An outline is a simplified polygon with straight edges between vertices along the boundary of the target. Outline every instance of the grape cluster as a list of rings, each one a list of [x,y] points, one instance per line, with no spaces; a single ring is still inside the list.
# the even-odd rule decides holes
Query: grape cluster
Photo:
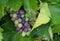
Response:
[[[10,13],[11,19],[14,23],[17,31],[21,33],[22,33],[23,36],[25,36],[23,34],[27,34],[31,29],[30,23],[29,22],[29,18],[25,15],[27,15],[25,11],[23,10],[19,10],[21,11],[17,11],[11,14]]]

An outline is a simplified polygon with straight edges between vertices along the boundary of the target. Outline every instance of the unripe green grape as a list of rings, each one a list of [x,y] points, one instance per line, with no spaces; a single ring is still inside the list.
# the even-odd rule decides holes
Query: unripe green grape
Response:
[[[25,21],[26,21],[30,20],[26,17]]]
[[[15,20],[14,24],[15,22],[15,25],[18,25],[19,21],[18,23],[18,20]]]
[[[19,29],[20,28],[23,26],[20,22],[18,25]]]
[[[22,18],[24,18],[24,15],[21,15]]]
[[[23,38],[24,37],[26,36],[26,32],[23,31],[22,34]]]
[[[13,16],[11,17],[16,18],[17,16],[17,14],[13,14]]]
[[[27,32],[26,35],[29,36],[29,32]]]

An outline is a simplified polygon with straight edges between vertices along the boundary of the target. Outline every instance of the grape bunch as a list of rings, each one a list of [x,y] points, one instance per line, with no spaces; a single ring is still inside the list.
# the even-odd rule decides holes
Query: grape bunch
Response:
[[[26,34],[27,36],[27,34],[31,29],[30,23],[29,22],[29,18],[25,15],[27,15],[25,11],[26,10],[20,10],[15,12],[11,14],[10,13],[11,19],[14,23],[17,31],[21,33],[22,33],[23,36],[26,36],[23,34]]]

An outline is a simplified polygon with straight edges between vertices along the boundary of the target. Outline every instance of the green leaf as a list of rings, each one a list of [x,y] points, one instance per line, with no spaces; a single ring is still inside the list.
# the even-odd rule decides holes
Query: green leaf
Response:
[[[2,25],[3,30],[4,28],[3,35],[3,41],[12,41],[12,37],[15,36],[13,35],[17,33],[15,26],[11,20],[10,19],[9,15],[8,15],[5,17],[4,18],[5,23]]]
[[[0,29],[0,41],[2,41],[3,37],[3,34],[2,33],[3,29],[1,27]]]
[[[43,0],[41,1],[48,2],[60,2],[60,0]]]
[[[20,33],[17,33],[13,36],[12,41],[32,41],[34,40],[30,37],[22,37]]]
[[[18,32],[13,31],[9,32],[10,31],[5,31],[7,32],[3,32],[3,41],[12,41],[12,37]],[[16,38],[17,38],[17,37],[16,36]]]
[[[4,10],[2,6],[0,6],[0,20],[3,16],[3,12]]]
[[[48,9],[48,4],[46,3],[42,3],[41,6],[40,12],[36,21],[32,29],[33,31],[33,29],[38,27],[39,26],[43,24],[47,24],[50,20],[51,15],[50,14],[49,7]]]
[[[8,0],[0,0],[0,19],[3,17],[4,13],[4,9]]]
[[[0,34],[0,41],[2,41],[3,37],[1,31]]]
[[[33,17],[33,19],[36,19],[36,13],[34,12],[38,9],[37,2],[38,4],[37,0],[23,0],[24,5],[23,3],[24,7],[24,9],[25,9],[29,18]]]
[[[51,40],[53,41],[53,36],[52,27],[49,27],[49,32]]]
[[[0,26],[0,32],[3,32],[3,30]]]
[[[53,32],[54,33],[58,33],[60,36],[60,24],[57,24],[52,26]]]
[[[51,12],[52,19],[51,22],[52,20],[51,25],[53,25],[60,24],[60,4],[50,5],[49,3],[50,12]]]
[[[6,6],[6,4],[8,0],[0,0],[0,5],[5,6]]]
[[[8,0],[7,5],[9,7],[13,9],[14,10],[19,10],[22,4],[22,0]]]
[[[46,25],[42,25],[35,29],[30,33],[30,36],[33,37],[37,31],[37,33],[38,33],[40,37],[44,37],[48,39],[49,41],[53,36],[51,33],[53,32],[50,33],[49,28],[51,30],[49,26],[49,24],[44,24]],[[50,36],[52,35],[52,37]]]
[[[38,1],[36,0],[25,0],[23,1],[25,9],[30,10],[31,9],[35,11],[38,9]]]
[[[60,37],[56,35],[54,37],[54,41],[60,41]]]
[[[2,26],[5,32],[7,31],[11,32],[12,31],[16,31],[15,26],[11,20],[9,15],[7,15],[4,19],[5,22],[7,22],[2,25]]]
[[[38,1],[36,0],[29,0],[30,7],[35,11],[38,9]]]

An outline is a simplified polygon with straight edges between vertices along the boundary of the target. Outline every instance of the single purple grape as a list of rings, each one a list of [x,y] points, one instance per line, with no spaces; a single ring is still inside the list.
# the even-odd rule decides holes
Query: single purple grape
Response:
[[[22,19],[20,18],[19,17],[18,22],[22,22]]]
[[[24,32],[28,32],[29,31],[27,27],[26,29],[25,27]]]
[[[19,32],[22,32],[22,29],[20,28]]]
[[[21,18],[21,14],[17,14],[17,18]]]
[[[24,30],[26,28],[23,24],[22,30]]]
[[[28,25],[29,27],[29,23],[27,22],[23,25],[27,27]]]
[[[17,27],[16,26],[16,30],[19,31],[21,29]]]
[[[20,10],[20,14],[24,14],[26,12],[24,10]]]
[[[24,24],[25,23],[25,19],[23,18],[21,23]]]

